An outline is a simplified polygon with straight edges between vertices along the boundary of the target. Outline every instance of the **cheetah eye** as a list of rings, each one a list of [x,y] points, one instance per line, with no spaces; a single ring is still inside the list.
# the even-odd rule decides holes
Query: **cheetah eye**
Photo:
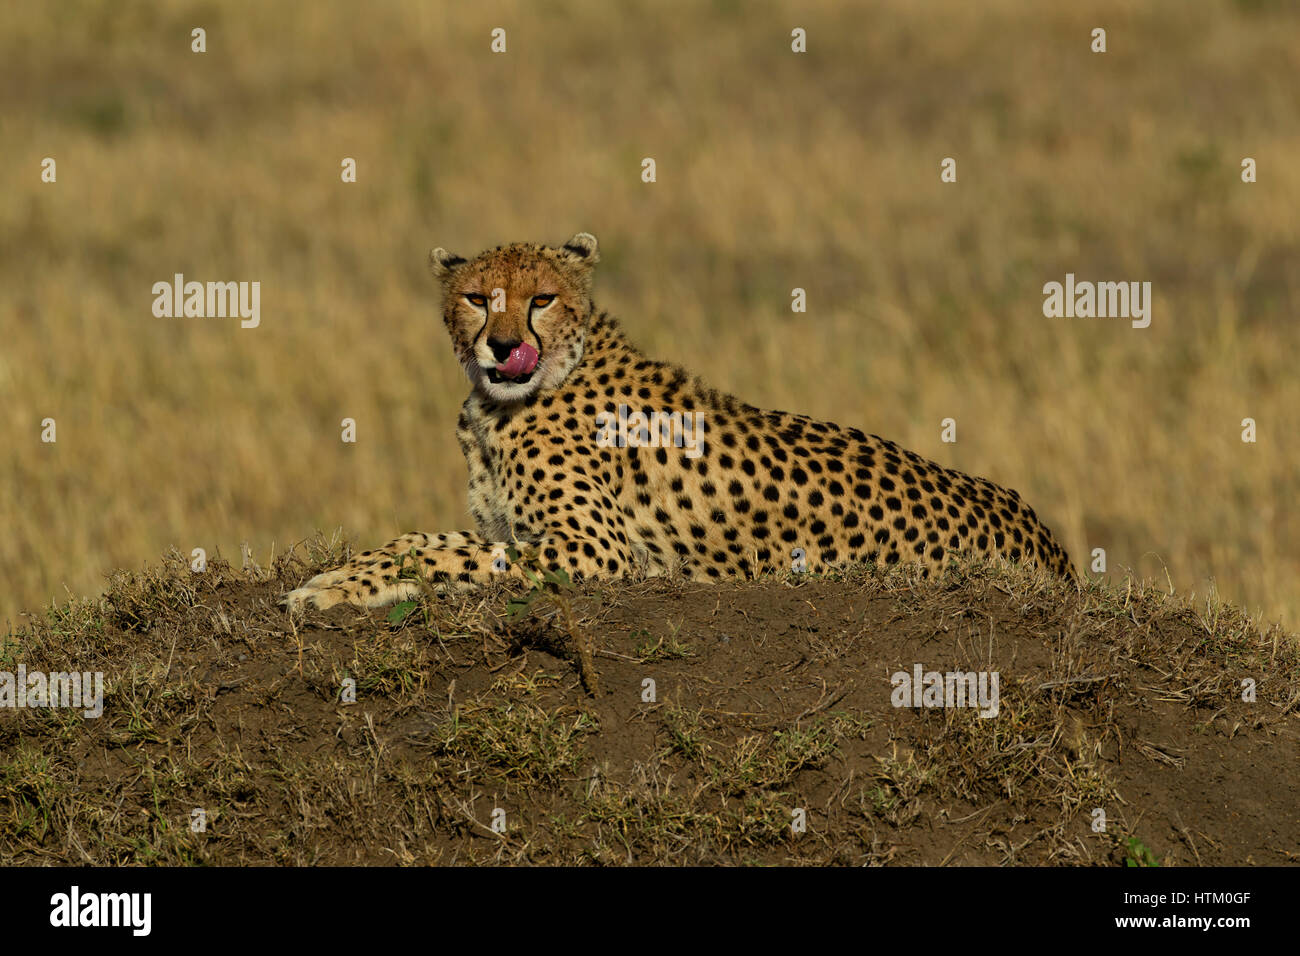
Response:
[[[541,294],[533,297],[532,302],[532,306],[536,308],[543,308],[549,305],[556,297],[554,294]]]
[[[486,296],[479,294],[466,294],[464,297],[470,304],[476,307],[482,307],[486,305],[487,301]]]

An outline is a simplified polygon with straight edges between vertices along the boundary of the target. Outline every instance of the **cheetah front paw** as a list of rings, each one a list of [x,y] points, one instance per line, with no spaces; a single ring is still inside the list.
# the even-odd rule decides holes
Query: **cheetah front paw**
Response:
[[[421,589],[417,581],[394,578],[388,568],[380,565],[392,565],[392,561],[374,562],[374,567],[346,565],[317,575],[301,586],[285,594],[279,602],[292,612],[301,611],[311,606],[323,611],[345,602],[363,608],[382,607],[418,595]]]
[[[318,575],[299,587],[288,592],[282,596],[279,603],[291,612],[299,612],[309,607],[325,610],[346,600],[346,594],[343,589],[328,582],[326,573]]]

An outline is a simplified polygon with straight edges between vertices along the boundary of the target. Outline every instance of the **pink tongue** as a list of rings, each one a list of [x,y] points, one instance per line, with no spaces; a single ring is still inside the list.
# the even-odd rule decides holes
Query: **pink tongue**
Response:
[[[506,362],[497,366],[497,371],[506,377],[513,378],[532,372],[537,364],[539,353],[529,344],[525,342],[514,348]]]

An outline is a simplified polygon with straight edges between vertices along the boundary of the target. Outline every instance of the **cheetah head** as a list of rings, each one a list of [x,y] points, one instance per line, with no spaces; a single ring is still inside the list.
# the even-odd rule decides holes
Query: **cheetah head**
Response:
[[[494,401],[520,402],[540,390],[559,386],[581,359],[585,335],[592,311],[590,292],[593,267],[598,260],[596,237],[580,232],[560,247],[518,243],[488,251],[469,261],[438,247],[430,255],[431,270],[442,286],[444,297],[444,319],[456,352],[476,390]]]

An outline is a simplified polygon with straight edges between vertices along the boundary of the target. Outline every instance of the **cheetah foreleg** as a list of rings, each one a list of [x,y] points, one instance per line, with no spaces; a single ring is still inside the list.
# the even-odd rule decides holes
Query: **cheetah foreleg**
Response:
[[[345,602],[364,607],[380,607],[419,595],[422,586],[413,573],[436,585],[462,585],[485,584],[504,575],[524,579],[523,569],[506,557],[510,542],[492,542],[473,532],[428,535],[417,533],[402,536],[379,549],[362,553],[343,566],[318,575],[285,596],[282,602],[292,610],[311,605],[323,609]],[[630,567],[627,547],[616,541],[594,540],[566,529],[555,529],[533,545],[543,565],[553,570],[562,569],[574,577],[601,577]]]

